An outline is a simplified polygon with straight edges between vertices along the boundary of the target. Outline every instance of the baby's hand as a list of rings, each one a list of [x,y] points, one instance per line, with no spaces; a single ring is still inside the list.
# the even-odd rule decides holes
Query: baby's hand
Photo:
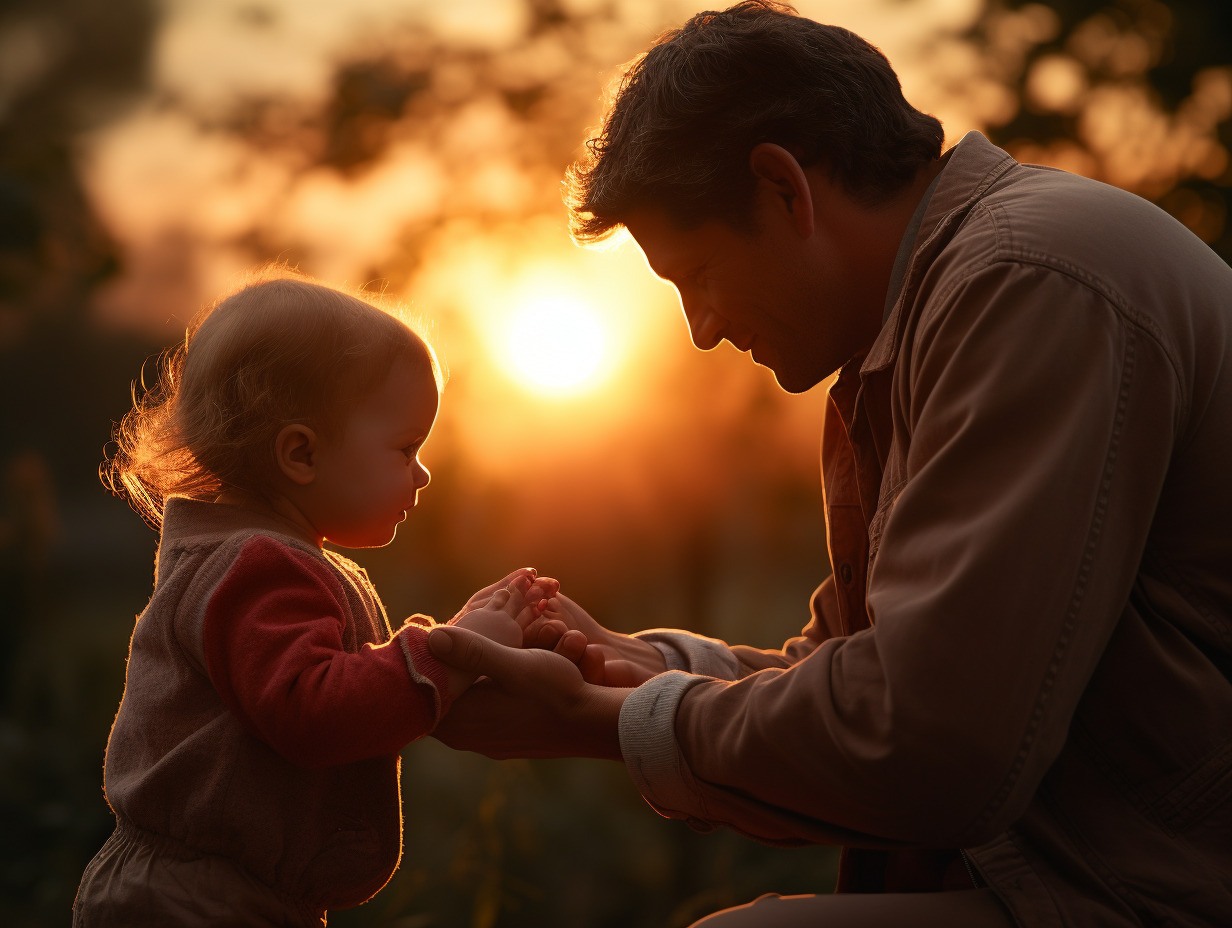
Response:
[[[527,624],[543,613],[549,601],[557,595],[560,586],[558,582],[551,578],[538,578],[533,568],[519,568],[504,578],[478,590],[448,624],[457,624],[459,620],[472,611],[486,607],[491,599],[498,591],[507,589],[512,590],[514,585],[525,580],[533,581],[525,593],[525,600],[534,610],[534,615],[520,624]]]
[[[585,632],[577,628],[559,595],[559,584],[556,585],[553,595],[542,599],[538,604],[529,622],[523,625],[522,647],[552,650],[562,654],[575,663],[580,663],[588,641]]]
[[[529,613],[524,611],[517,619],[522,628],[521,647],[555,651],[578,665],[587,682],[603,683],[612,676],[604,672],[604,660],[597,649],[591,647],[586,633],[577,627],[559,594],[560,584],[552,578],[538,578],[528,594]]]
[[[549,577],[537,577],[526,592],[526,603],[529,611],[519,614],[518,619],[519,624],[524,632],[539,621],[548,611],[553,610],[561,586],[558,581]],[[519,646],[526,647],[532,645],[524,640]]]
[[[534,578],[532,571],[514,573],[505,585],[496,589],[486,588],[473,596],[471,600],[448,624],[471,628],[489,638],[510,647],[523,647],[522,631],[536,623],[549,607],[559,590],[559,582],[551,578]],[[517,636],[510,635],[506,600],[493,601],[503,594],[520,597],[521,606],[513,617],[517,630]],[[482,614],[495,611],[500,615],[500,619],[481,618]]]
[[[461,627],[467,628],[503,645],[513,647],[520,647],[522,640],[522,627],[515,616],[510,615],[506,607],[513,599],[512,595],[497,593],[488,605],[471,611],[449,623]],[[523,606],[520,611],[528,612],[531,607]]]
[[[532,581],[529,575],[519,575],[509,585],[494,592],[484,605],[463,612],[448,623],[469,629],[504,646],[522,648],[524,629],[536,620],[560,586],[553,579],[542,578]],[[475,680],[474,674],[450,668],[448,673],[451,698],[456,698]]]

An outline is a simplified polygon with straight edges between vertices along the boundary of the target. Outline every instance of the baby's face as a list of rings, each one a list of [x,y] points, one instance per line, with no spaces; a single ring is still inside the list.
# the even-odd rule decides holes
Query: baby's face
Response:
[[[416,505],[418,491],[429,483],[429,471],[420,463],[419,453],[430,432],[438,410],[438,393],[431,371],[401,359],[396,361],[383,385],[352,409],[342,432],[323,442],[316,454],[316,474],[313,481],[313,523],[327,540],[344,547],[377,547],[392,541],[398,525]]]

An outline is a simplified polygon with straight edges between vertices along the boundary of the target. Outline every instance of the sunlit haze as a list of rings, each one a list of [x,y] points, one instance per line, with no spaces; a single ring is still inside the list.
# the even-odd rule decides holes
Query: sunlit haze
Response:
[[[511,373],[522,382],[541,392],[555,394],[580,392],[594,386],[605,358],[605,338],[599,319],[584,299],[545,295],[535,296],[512,308],[507,350],[503,359]]]
[[[653,280],[632,245],[605,255],[585,254],[569,242],[560,190],[562,173],[598,121],[621,64],[698,7],[688,2],[567,0],[565,20],[536,22],[533,5],[495,0],[444,7],[403,0],[349,4],[270,2],[260,7],[189,0],[169,6],[155,38],[151,94],[85,141],[80,149],[87,193],[110,234],[124,248],[123,272],[92,293],[93,312],[103,324],[146,331],[171,344],[197,309],[256,263],[282,259],[330,284],[372,287],[413,306],[450,368],[451,384],[443,415],[484,468],[515,467],[528,452],[514,440],[523,417],[551,415],[556,453],[563,461],[596,441],[644,441],[644,414],[656,379],[695,369],[736,398],[761,387],[766,372],[695,357],[670,289]],[[1212,129],[1232,108],[1232,69],[1205,71],[1181,118],[1157,114],[1141,86],[1089,87],[1082,70],[1123,46],[1148,64],[1155,52],[1096,17],[1063,50],[1035,61],[1023,102],[1009,84],[1033,48],[1059,32],[1059,15],[1040,3],[997,13],[983,48],[965,37],[985,9],[980,0],[870,0],[866,3],[803,0],[801,14],[849,26],[882,48],[897,68],[909,101],[942,119],[950,145],[969,130],[1003,123],[1021,108],[1076,114],[1080,139],[1042,147],[1025,142],[1010,147],[1024,160],[1052,163],[1150,193],[1170,188],[1184,170],[1215,177],[1229,162]],[[1195,231],[1222,228],[1222,217],[1193,191],[1178,190],[1175,207]],[[481,454],[495,431],[508,431],[508,448],[499,456]],[[812,446],[817,421],[805,414],[799,439]],[[795,415],[800,404],[776,397],[780,414]]]

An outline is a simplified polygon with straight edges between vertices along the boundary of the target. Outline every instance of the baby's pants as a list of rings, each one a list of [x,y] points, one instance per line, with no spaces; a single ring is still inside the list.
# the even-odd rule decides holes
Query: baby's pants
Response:
[[[200,852],[122,821],[85,870],[74,905],[73,928],[153,928],[157,926],[253,926],[257,928],[322,928],[325,913],[284,897],[225,858]]]

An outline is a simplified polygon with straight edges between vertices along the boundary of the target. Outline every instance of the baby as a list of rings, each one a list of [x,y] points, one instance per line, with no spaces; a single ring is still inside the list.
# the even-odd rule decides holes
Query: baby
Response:
[[[434,353],[406,324],[366,301],[282,271],[264,276],[216,304],[191,327],[182,346],[164,359],[160,384],[136,404],[117,430],[118,451],[104,468],[107,482],[160,530],[154,591],[132,634],[125,689],[106,749],[104,783],[117,828],[85,870],[74,908],[75,926],[202,925],[323,925],[326,909],[358,905],[378,891],[395,871],[401,852],[399,750],[431,730],[472,679],[435,661],[425,646],[430,620],[419,615],[392,634],[382,604],[362,568],[321,546],[370,547],[388,544],[430,477],[418,457],[436,418],[441,375]],[[522,646],[524,629],[542,615],[557,585],[524,569],[477,593],[454,621],[504,645]]]

